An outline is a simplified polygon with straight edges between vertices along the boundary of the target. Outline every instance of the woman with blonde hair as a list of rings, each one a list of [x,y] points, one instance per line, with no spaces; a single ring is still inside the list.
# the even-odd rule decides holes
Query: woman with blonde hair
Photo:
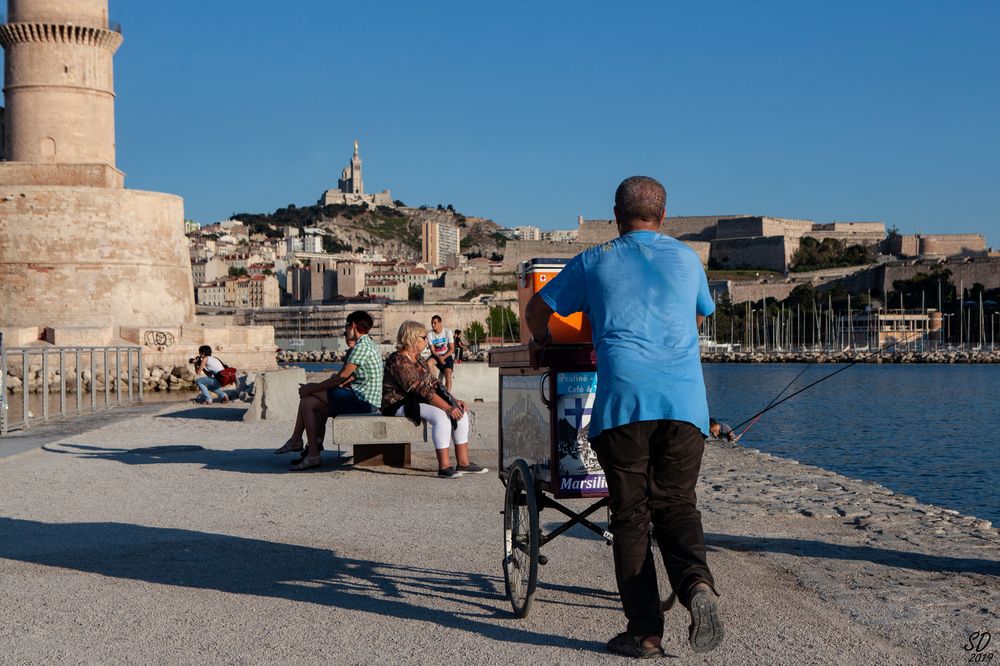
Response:
[[[389,416],[405,416],[417,422],[421,419],[427,421],[430,426],[438,462],[438,477],[454,478],[469,474],[482,474],[489,470],[470,462],[468,457],[469,417],[463,402],[454,398],[433,375],[420,356],[427,345],[428,330],[417,321],[405,321],[399,328],[397,336],[397,351],[390,355],[385,364],[382,397],[382,414]],[[451,467],[448,450],[450,444],[454,445],[457,465]]]

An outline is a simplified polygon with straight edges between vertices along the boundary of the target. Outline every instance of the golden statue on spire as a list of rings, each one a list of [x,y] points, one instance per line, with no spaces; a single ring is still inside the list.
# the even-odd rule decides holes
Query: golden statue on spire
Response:
[[[358,141],[356,138],[354,141],[354,152],[356,156],[358,153]]]

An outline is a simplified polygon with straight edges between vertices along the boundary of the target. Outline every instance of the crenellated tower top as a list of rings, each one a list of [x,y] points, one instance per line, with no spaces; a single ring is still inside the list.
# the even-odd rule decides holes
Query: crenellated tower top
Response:
[[[113,55],[123,41],[120,29],[108,20],[108,0],[8,0],[8,22],[0,26],[0,44],[5,50],[5,70],[4,91],[6,101],[4,159],[14,162],[45,164],[78,164],[115,165]]]

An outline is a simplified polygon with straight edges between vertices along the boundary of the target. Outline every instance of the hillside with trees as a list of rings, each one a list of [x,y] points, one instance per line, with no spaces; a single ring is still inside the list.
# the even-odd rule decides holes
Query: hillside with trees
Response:
[[[327,232],[324,242],[324,249],[329,252],[363,250],[382,253],[386,257],[414,260],[419,260],[421,253],[421,232],[424,221],[434,221],[455,225],[461,230],[461,251],[469,256],[498,256],[502,251],[498,239],[500,226],[489,219],[464,215],[455,210],[450,203],[446,206],[410,208],[397,201],[397,207],[379,206],[373,209],[365,205],[340,205],[296,207],[293,203],[272,213],[237,213],[231,216],[249,226],[252,233],[261,233],[271,237],[283,236],[285,226],[297,227],[301,233],[305,228],[320,228]]]

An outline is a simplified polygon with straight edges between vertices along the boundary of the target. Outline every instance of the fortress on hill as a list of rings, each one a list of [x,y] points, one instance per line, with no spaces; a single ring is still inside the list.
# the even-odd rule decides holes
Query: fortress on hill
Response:
[[[880,222],[841,222],[819,223],[808,220],[749,215],[666,216],[660,232],[684,242],[699,254],[703,264],[725,269],[765,269],[786,273],[791,267],[792,259],[805,236],[818,240],[835,239],[848,246],[857,245],[908,259],[942,259],[952,257],[986,257],[989,253],[984,236],[976,234],[894,235],[887,237],[885,225]],[[580,216],[574,239],[557,241],[513,240],[506,243],[503,268],[512,272],[520,262],[535,256],[570,257],[589,247],[609,241],[618,235],[615,220],[586,220]]]
[[[171,344],[146,349],[147,364],[162,362],[183,363],[201,343],[219,348],[231,364],[253,369],[274,366],[273,328],[206,328],[196,324],[191,269],[183,223],[183,200],[176,195],[125,189],[125,174],[115,167],[113,57],[123,40],[120,28],[108,20],[108,0],[8,0],[7,22],[0,26],[0,41],[6,57],[0,177],[0,323],[8,346],[51,343],[59,346],[143,344],[148,330],[170,333]]]

